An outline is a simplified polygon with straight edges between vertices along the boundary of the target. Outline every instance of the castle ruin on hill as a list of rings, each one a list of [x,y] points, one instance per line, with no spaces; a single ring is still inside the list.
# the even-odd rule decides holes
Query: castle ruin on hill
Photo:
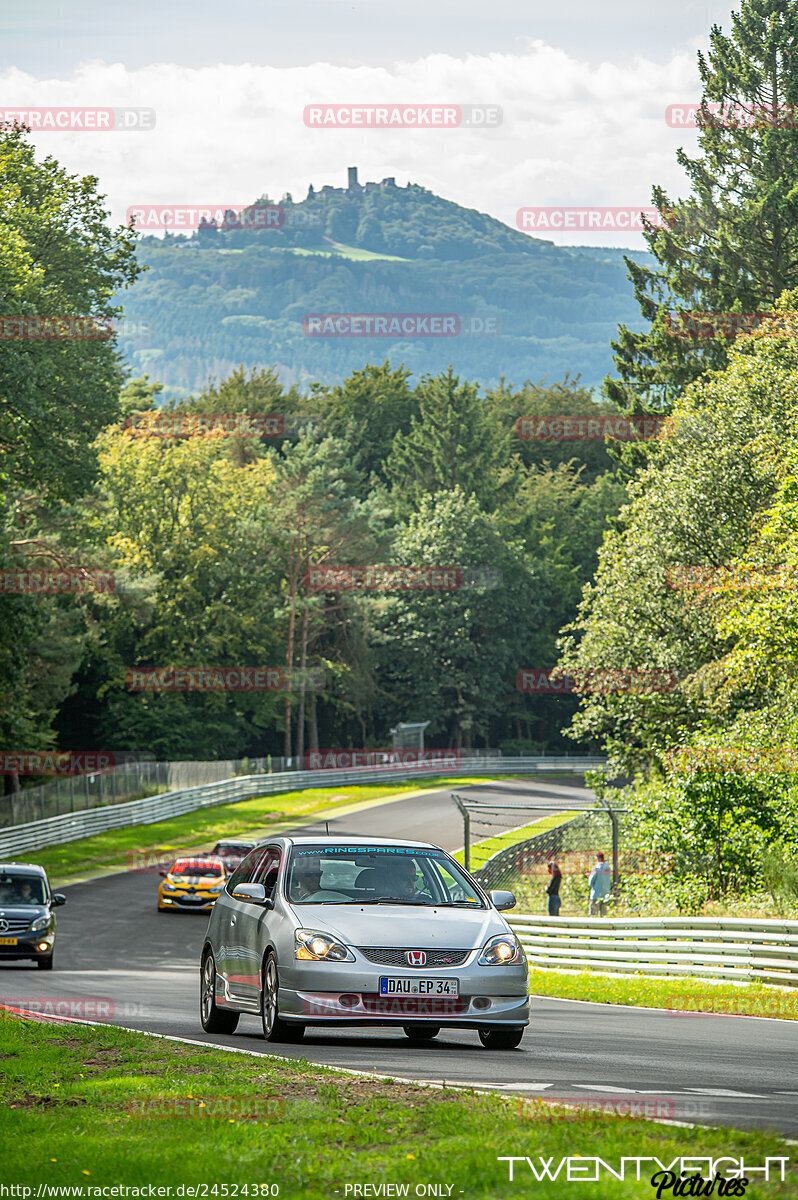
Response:
[[[314,190],[313,185],[309,185],[306,200],[312,200],[318,196],[322,197],[345,196],[352,198],[371,192],[397,189],[395,177],[387,177],[379,182],[368,182],[361,185],[358,180],[358,168],[351,165],[348,169],[348,187],[337,188],[330,185],[324,185],[318,192]]]

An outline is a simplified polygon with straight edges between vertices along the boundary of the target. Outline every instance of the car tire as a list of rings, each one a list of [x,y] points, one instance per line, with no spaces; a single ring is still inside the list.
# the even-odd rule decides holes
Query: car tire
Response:
[[[239,1013],[221,1009],[216,1005],[215,996],[215,984],[216,972],[213,954],[209,951],[203,956],[200,975],[200,1013],[202,1028],[209,1033],[234,1033],[239,1021]]]
[[[279,1017],[278,1001],[279,981],[276,957],[273,952],[268,952],[264,964],[261,982],[261,1015],[264,1038],[269,1042],[285,1043],[298,1042],[302,1040],[305,1030],[303,1025],[287,1023]]]
[[[413,1041],[424,1041],[434,1039],[440,1032],[440,1027],[430,1023],[419,1022],[415,1024],[403,1026],[403,1031],[408,1038]]]
[[[38,969],[45,970],[53,970],[53,953],[44,958],[39,958],[36,960]]]
[[[525,1027],[494,1028],[480,1028],[478,1032],[482,1044],[486,1049],[499,1050],[515,1049],[520,1043],[523,1037]]]

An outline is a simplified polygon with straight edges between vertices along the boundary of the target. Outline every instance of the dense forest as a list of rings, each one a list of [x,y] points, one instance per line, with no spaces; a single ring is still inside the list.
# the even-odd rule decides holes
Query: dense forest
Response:
[[[601,400],[575,376],[534,383],[528,356],[518,382],[487,380],[448,342],[446,362],[418,370],[410,351],[372,358],[360,345],[357,367],[338,364],[342,378],[290,383],[277,364],[253,366],[230,342],[231,367],[179,394],[166,389],[159,372],[127,373],[114,340],[0,340],[1,541],[4,570],[112,571],[113,590],[0,595],[1,744],[11,749],[135,750],[162,758],[229,757],[337,746],[380,746],[396,721],[429,721],[428,743],[440,747],[500,746],[507,751],[594,747],[608,752],[611,776],[626,775],[627,834],[641,848],[643,889],[693,912],[708,899],[768,890],[778,912],[798,904],[798,715],[795,682],[798,660],[798,347],[791,333],[798,304],[798,132],[779,115],[798,101],[798,6],[751,0],[699,61],[705,104],[696,159],[679,153],[692,192],[681,201],[653,188],[658,211],[686,218],[647,230],[648,256],[625,256],[639,311],[638,328],[621,325],[612,343],[614,367]],[[500,291],[495,265],[502,256],[574,286],[574,263],[606,282],[614,254],[559,252],[473,214],[471,258],[444,219],[451,210],[423,192],[311,197],[305,204],[330,204],[319,236],[415,259],[358,263],[302,256],[310,244],[262,248],[248,230],[205,230],[211,249],[188,250],[173,237],[155,248],[184,275],[142,273],[142,246],[130,228],[110,229],[95,180],[70,177],[50,158],[38,163],[22,129],[0,134],[0,175],[14,190],[0,233],[0,284],[9,313],[121,315],[121,295],[132,287],[171,313],[194,303],[198,343],[228,319],[285,320],[285,312],[350,305],[355,270],[430,271],[440,279],[486,277]],[[518,417],[612,415],[655,427],[658,434],[634,442],[517,437]],[[280,669],[283,690],[221,692],[129,687],[131,675],[208,669]],[[748,332],[693,340],[671,336],[673,313],[789,313]],[[445,207],[427,237],[410,221],[366,223],[359,211],[410,203]],[[278,425],[230,429],[198,420],[216,414],[280,417]],[[372,312],[396,296],[365,271]],[[717,104],[754,109],[755,121],[717,120]],[[227,263],[216,291],[209,290],[204,263]],[[195,418],[190,434],[158,426],[165,418]],[[385,579],[436,579],[430,586],[384,586]],[[519,691],[524,673],[551,686]],[[286,284],[278,300],[263,280]],[[524,307],[513,293],[513,321]]]

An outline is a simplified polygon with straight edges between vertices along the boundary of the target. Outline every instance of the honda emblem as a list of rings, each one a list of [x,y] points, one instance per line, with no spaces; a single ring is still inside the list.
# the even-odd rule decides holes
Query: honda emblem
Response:
[[[422,950],[413,950],[405,952],[408,965],[415,967],[423,967],[427,961],[427,954]]]

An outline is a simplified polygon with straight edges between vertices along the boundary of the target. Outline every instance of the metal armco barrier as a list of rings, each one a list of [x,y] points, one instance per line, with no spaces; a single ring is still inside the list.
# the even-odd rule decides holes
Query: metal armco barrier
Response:
[[[755,980],[798,987],[798,924],[797,920],[678,917],[652,918],[567,918],[510,914],[507,918],[525,948],[530,965],[534,968],[664,976],[699,976],[714,982]]]
[[[519,772],[538,773],[548,771],[579,774],[604,765],[604,758],[553,757],[464,759],[455,764],[439,762],[418,765],[301,771],[244,776],[128,802],[62,815],[11,827],[0,831],[0,860],[44,847],[76,840],[113,829],[155,822],[202,808],[293,790],[363,783],[382,783],[442,775],[449,777],[482,775],[488,777]]]

